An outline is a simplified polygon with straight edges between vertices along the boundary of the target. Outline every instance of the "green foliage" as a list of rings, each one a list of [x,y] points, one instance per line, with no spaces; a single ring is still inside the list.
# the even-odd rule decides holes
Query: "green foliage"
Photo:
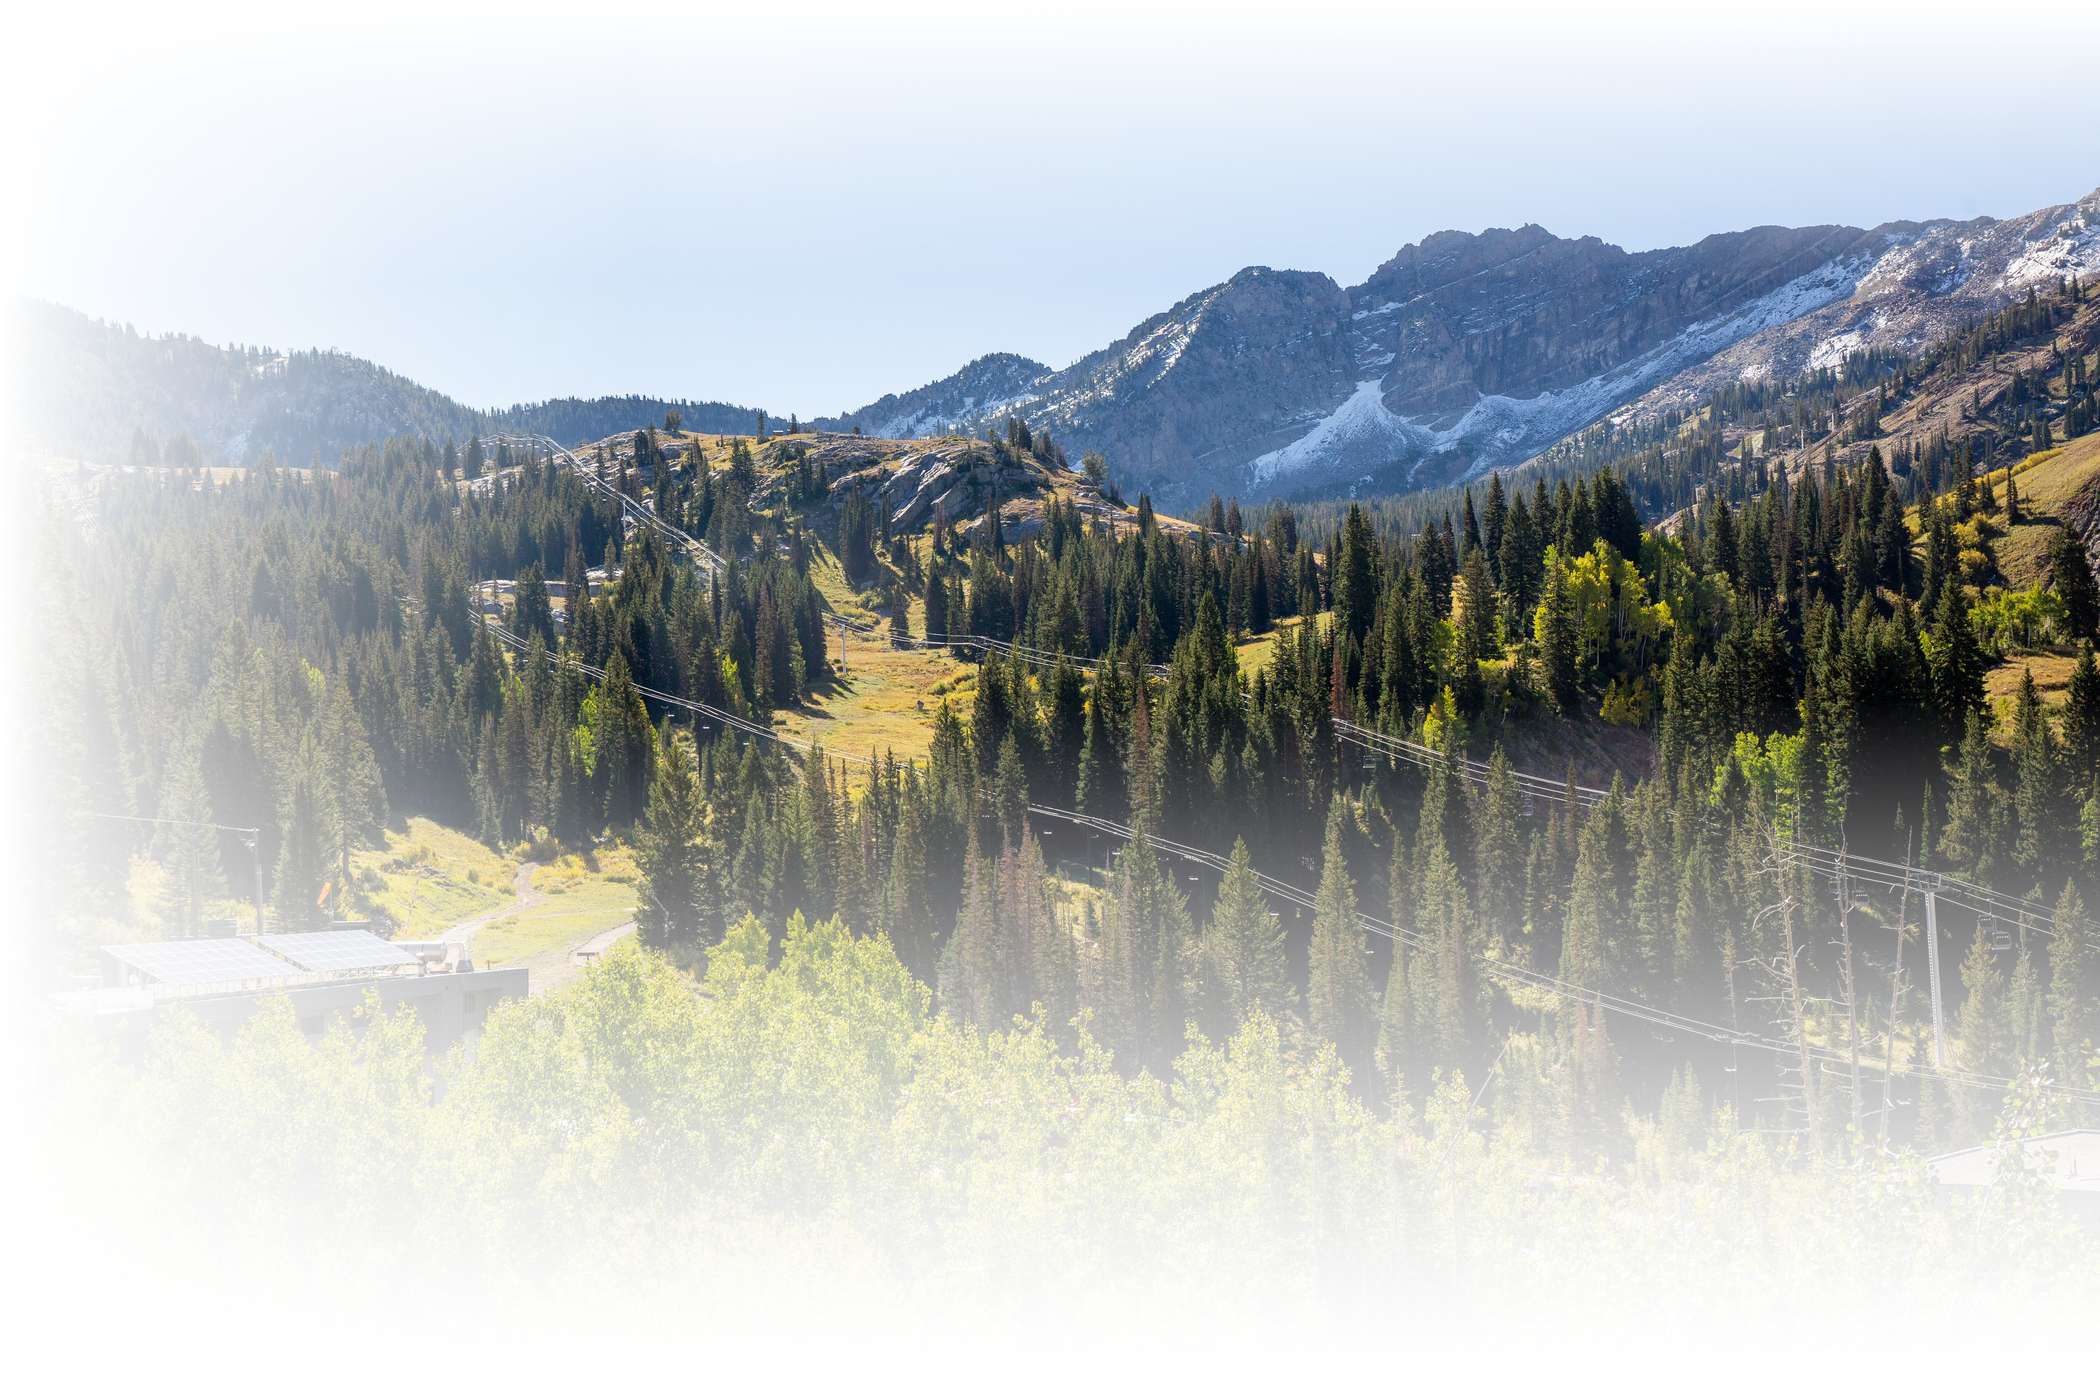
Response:
[[[2053,1194],[2017,1173],[1950,1216],[1910,1158],[1811,1162],[1709,1115],[1690,1076],[1674,1079],[1657,1115],[1631,1119],[1640,1155],[1623,1170],[1587,1162],[1555,1127],[1568,1073],[1530,1037],[1513,1036],[1485,1085],[1447,1074],[1429,1092],[1420,1125],[1367,1111],[1331,1048],[1301,1050],[1260,1011],[1224,1039],[1196,1039],[1160,1077],[1122,1075],[1086,1036],[1067,1051],[1036,1021],[982,1035],[932,1013],[926,993],[882,939],[795,919],[769,966],[767,928],[740,923],[713,952],[697,991],[658,954],[624,944],[559,995],[495,1007],[473,1054],[428,1068],[416,1019],[367,1006],[311,1041],[280,1002],[228,1041],[173,1020],[135,1071],[78,1061],[70,1084],[90,1107],[67,1132],[96,1171],[79,1185],[108,1217],[199,1243],[191,1274],[327,1256],[332,1288],[390,1275],[410,1241],[439,1236],[480,1287],[524,1285],[551,1302],[605,1300],[621,1282],[673,1305],[711,1295],[711,1321],[785,1248],[805,1293],[909,1290],[915,1304],[936,1281],[962,1279],[973,1304],[1030,1304],[1163,1287],[1207,1307],[1325,1307],[1337,1276],[1371,1293],[1434,1288],[1445,1302],[1535,1310],[1575,1290],[1601,1304],[1625,1286],[1648,1298],[1743,1274],[1760,1290],[1856,1276],[1861,1300],[1931,1299],[1977,1277],[2059,1289],[2093,1267],[2091,1239],[2063,1230]],[[1998,1132],[2014,1140],[2049,1126],[2049,1096],[2031,1075],[2003,1106]],[[779,1293],[759,1290],[751,1317],[778,1320]]]
[[[701,804],[695,751],[689,740],[666,729],[657,745],[647,804],[635,835],[636,859],[642,875],[641,899],[636,908],[637,931],[649,946],[690,953],[719,921],[714,906],[712,851]]]
[[[2038,584],[2023,590],[1989,587],[1970,610],[1970,625],[1981,647],[1999,659],[2016,650],[2032,650],[2069,641],[2068,614],[2061,597],[2052,589]]]
[[[1224,1037],[1257,1012],[1281,1024],[1295,1014],[1296,991],[1289,977],[1282,920],[1268,907],[1248,845],[1243,839],[1235,841],[1210,919],[1192,950],[1189,1010],[1207,1035]]]
[[[1361,1075],[1368,1068],[1370,1056],[1372,995],[1362,929],[1358,926],[1355,884],[1349,872],[1343,845],[1343,806],[1339,801],[1329,810],[1310,946],[1306,1024],[1315,1038],[1339,1047],[1345,1062]]]

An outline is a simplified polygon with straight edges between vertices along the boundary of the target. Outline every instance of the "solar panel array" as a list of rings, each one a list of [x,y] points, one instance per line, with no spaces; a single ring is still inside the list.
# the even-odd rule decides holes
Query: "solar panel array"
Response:
[[[360,972],[419,966],[417,955],[361,929],[344,929],[292,934],[265,935],[259,941],[268,949],[308,972]]]
[[[202,986],[284,979],[296,976],[300,969],[240,938],[211,938],[108,946],[103,951],[159,983],[174,986]]]

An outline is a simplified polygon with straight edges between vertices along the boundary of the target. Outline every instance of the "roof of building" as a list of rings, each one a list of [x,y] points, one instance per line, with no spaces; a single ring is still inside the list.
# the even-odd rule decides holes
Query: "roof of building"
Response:
[[[307,972],[366,972],[420,966],[420,960],[413,951],[399,947],[364,929],[336,929],[306,933],[266,934],[257,941],[265,948]]]
[[[2003,1154],[2016,1150],[2055,1185],[2066,1190],[2100,1192],[2100,1129],[2075,1129],[2013,1141],[1981,1145],[1935,1157],[1928,1162],[1937,1183],[1947,1186],[1989,1186],[1996,1178]]]
[[[104,946],[103,952],[152,981],[168,987],[210,987],[282,980],[298,976],[300,969],[243,938],[207,938]]]
[[[396,945],[362,928],[339,928],[311,932],[265,935],[256,939],[232,937],[184,939],[103,946],[102,952],[135,975],[125,979],[160,993],[204,992],[324,980],[349,975],[388,974],[421,969],[422,961],[413,950]]]

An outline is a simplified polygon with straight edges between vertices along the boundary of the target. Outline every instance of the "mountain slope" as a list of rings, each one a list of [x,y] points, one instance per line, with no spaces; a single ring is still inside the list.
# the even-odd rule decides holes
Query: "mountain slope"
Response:
[[[399,434],[461,441],[472,434],[505,428],[542,432],[572,443],[658,422],[674,408],[696,431],[745,432],[754,427],[756,411],[742,406],[630,397],[549,400],[490,412],[475,410],[368,361],[335,351],[281,352],[253,347],[216,347],[190,337],[150,337],[50,304],[17,300],[10,309],[10,331],[22,350],[16,388],[18,420],[33,446],[108,462],[127,460],[140,433],[158,447],[181,436],[194,444],[206,461],[248,465],[269,456],[288,464],[332,461],[348,448]]]
[[[1744,378],[1781,377],[1842,364],[1847,355],[1865,350],[1894,355],[1915,352],[2038,288],[2069,278],[2089,280],[2100,272],[2100,189],[2079,201],[2008,220],[1943,221],[1904,228],[1847,294],[1803,316],[1742,340],[1661,386],[1649,403],[1686,402],[1723,384]]]
[[[1439,233],[1404,248],[1353,289],[1321,273],[1251,267],[1144,320],[1119,340],[1059,371],[1012,353],[982,356],[949,377],[815,424],[891,440],[973,431],[1015,414],[1052,433],[1069,454],[1102,451],[1119,483],[1184,512],[1213,494],[1304,498],[1427,489],[1528,459],[1595,423],[1696,403],[1728,385],[1838,366],[1862,352],[1907,354],[2041,286],[2100,273],[2100,191],[2014,219],[1757,229],[1713,236],[1687,247],[1631,253],[1594,238],[1560,238],[1539,227]],[[557,400],[483,414],[350,355],[211,347],[187,338],[148,339],[58,308],[23,303],[14,315],[29,351],[17,385],[31,442],[57,452],[115,459],[129,452],[136,431],[159,441],[185,434],[217,461],[328,460],[350,445],[400,433],[456,439],[493,426],[535,429],[570,443],[634,429],[677,409],[689,430],[740,433],[755,426],[752,408],[640,398]]]
[[[1052,373],[1049,366],[1017,355],[997,353],[980,357],[952,375],[912,391],[887,395],[859,410],[830,419],[816,419],[812,426],[831,431],[851,432],[857,429],[872,437],[889,439],[933,436],[964,423],[979,423],[995,418],[1009,406],[1029,399],[1037,383]]]
[[[1734,378],[1786,373],[1860,349],[1912,350],[2046,282],[2100,271],[2100,194],[2014,219],[1750,230],[1713,236],[1688,247],[1631,253],[1593,238],[1559,238],[1538,227],[1440,233],[1404,248],[1359,286],[1345,290],[1323,274],[1250,268],[1143,322],[1115,344],[1025,385],[1008,380],[991,418],[1014,412],[1053,430],[1071,451],[1102,450],[1123,482],[1183,508],[1211,493],[1304,496],[1432,486],[1522,460],[1626,405],[1674,397],[1689,401]]]

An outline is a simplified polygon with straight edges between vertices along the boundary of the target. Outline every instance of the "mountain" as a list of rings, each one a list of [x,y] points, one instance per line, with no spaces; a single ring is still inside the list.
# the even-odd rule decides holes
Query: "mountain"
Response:
[[[1807,370],[1841,366],[1848,355],[1865,350],[1894,355],[1914,352],[2019,299],[2030,289],[2074,277],[2084,282],[2100,270],[2100,189],[2075,203],[2047,208],[2019,218],[1896,226],[1908,235],[1892,239],[1892,247],[1857,279],[1850,293],[1792,321],[1748,337],[1659,387],[1654,402],[1680,402],[1734,380],[1794,375]]]
[[[1688,247],[1632,253],[1594,238],[1560,238],[1539,227],[1439,233],[1403,249],[1359,286],[1345,289],[1324,274],[1251,267],[1143,322],[1119,341],[1054,374],[1023,361],[990,392],[958,392],[981,365],[906,396],[945,425],[981,423],[1013,412],[1051,430],[1070,451],[1101,450],[1126,488],[1151,491],[1166,507],[1188,508],[1211,493],[1302,496],[1427,488],[1524,460],[1569,434],[1631,405],[1693,399],[1732,379],[1787,373],[1859,350],[1911,351],[2047,282],[2100,272],[2100,191],[2082,201],[2011,219],[1758,229],[1712,236]],[[877,416],[877,404],[836,421]]]
[[[1690,246],[1631,253],[1595,238],[1561,238],[1539,227],[1439,233],[1404,248],[1353,289],[1317,272],[1251,267],[1148,318],[1119,340],[1058,371],[1016,354],[985,355],[945,378],[812,424],[889,440],[974,431],[1014,414],[1050,431],[1071,456],[1098,449],[1125,491],[1149,491],[1163,509],[1190,511],[1211,494],[1306,498],[1428,489],[1526,460],[1591,425],[1692,405],[1726,385],[1843,365],[1849,355],[1910,353],[2044,285],[2100,273],[2100,190],[2082,200],[2011,219],[1754,229],[1712,236]],[[287,353],[140,335],[60,308],[22,302],[15,316],[30,352],[18,380],[30,440],[53,451],[117,459],[140,433],[159,442],[183,434],[217,460],[330,460],[347,446],[398,433],[457,439],[491,427],[532,428],[573,444],[659,421],[674,408],[692,430],[744,433],[756,423],[751,407],[642,398],[568,399],[479,412],[365,361],[332,351]]]
[[[22,351],[16,380],[18,420],[33,446],[103,461],[129,460],[141,435],[157,448],[186,437],[206,461],[242,464],[270,457],[290,465],[333,461],[347,448],[397,435],[460,440],[476,433],[504,429],[538,431],[570,444],[663,421],[666,411],[678,410],[688,429],[740,433],[753,429],[757,410],[737,405],[628,396],[591,399],[562,398],[488,411],[476,410],[363,359],[335,351],[281,352],[257,347],[213,346],[188,336],[151,337],[52,304],[21,300],[12,304],[10,333]]]
[[[1011,406],[1032,399],[1036,386],[1053,373],[1047,365],[1013,354],[997,353],[980,357],[948,377],[907,393],[887,395],[853,413],[813,422],[815,428],[844,432],[859,430],[877,439],[917,438],[938,435],[960,424],[982,423],[997,418]]]

